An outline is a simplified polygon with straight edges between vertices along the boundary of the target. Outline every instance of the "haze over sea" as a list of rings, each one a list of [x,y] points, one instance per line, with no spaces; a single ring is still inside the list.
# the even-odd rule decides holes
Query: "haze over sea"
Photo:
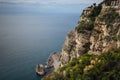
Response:
[[[35,70],[36,64],[40,63],[44,65],[50,53],[56,51],[61,51],[62,46],[65,40],[65,37],[67,33],[68,32],[75,28],[79,19],[79,17],[84,7],[88,5],[80,5],[76,7],[73,7],[67,8],[62,11],[62,9],[58,10],[50,9],[42,9],[37,8],[37,9],[32,5],[25,7],[23,3],[22,6],[14,4],[4,3],[0,3],[0,80],[40,80],[41,78],[40,76],[36,75]],[[68,8],[68,12],[67,10]]]

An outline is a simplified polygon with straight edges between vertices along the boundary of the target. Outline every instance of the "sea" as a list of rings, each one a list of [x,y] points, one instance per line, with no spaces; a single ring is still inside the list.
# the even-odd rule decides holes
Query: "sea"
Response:
[[[42,76],[38,76],[35,71],[36,65],[39,64],[45,64],[47,59],[50,54],[58,50],[60,53],[65,40],[65,38],[68,32],[69,32],[76,27],[81,13],[72,13],[70,14],[36,14],[38,15],[30,14],[0,14],[0,80],[41,80]]]

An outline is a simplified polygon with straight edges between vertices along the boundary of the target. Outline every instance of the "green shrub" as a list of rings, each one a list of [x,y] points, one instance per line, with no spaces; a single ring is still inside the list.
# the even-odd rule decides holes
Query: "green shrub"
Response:
[[[91,22],[83,22],[79,23],[77,27],[76,28],[76,29],[78,33],[82,33],[84,30],[88,30],[89,31],[93,30],[94,26],[94,22],[90,21]]]
[[[96,20],[92,18],[94,18],[100,14],[102,8],[102,4],[97,5],[99,6],[95,6],[93,10],[93,11],[87,16],[91,18],[91,20]]]
[[[117,50],[108,52],[101,55],[100,56],[94,55],[85,54],[80,57],[81,58],[75,59],[74,59],[67,64],[65,64],[67,65],[63,67],[58,69],[58,72],[60,73],[55,73],[55,72],[53,73],[49,76],[43,79],[46,80],[120,80],[120,48],[118,49]],[[90,66],[90,65],[94,66],[86,71],[83,70],[88,66]],[[63,77],[63,73],[61,72],[66,71],[66,76]],[[91,64],[91,60],[93,60],[96,62],[93,64]]]
[[[87,20],[88,18],[89,22],[79,22],[77,27],[76,28],[77,32],[80,33],[85,33],[85,30],[92,31],[94,27],[94,24],[96,16],[98,16],[100,14],[102,7],[101,5],[103,4],[99,4],[99,5],[94,7],[94,8],[88,16],[87,14]],[[83,17],[83,12],[82,15]],[[91,8],[92,8],[92,7],[91,6]],[[85,17],[85,16],[84,15],[84,17]]]
[[[103,22],[104,22],[109,25],[111,22],[111,25],[114,21],[114,20],[119,18],[119,14],[117,12],[116,13],[114,9],[110,8],[108,9],[106,9],[106,11],[102,13],[98,16],[98,19]]]

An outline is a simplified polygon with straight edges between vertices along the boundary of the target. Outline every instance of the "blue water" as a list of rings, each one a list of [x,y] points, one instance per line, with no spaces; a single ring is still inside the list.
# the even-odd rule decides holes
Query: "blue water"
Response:
[[[45,64],[46,60],[51,52],[57,51],[61,51],[62,46],[64,42],[66,34],[75,27],[79,19],[80,14],[72,14],[46,15],[11,15],[7,14],[5,15],[1,14],[3,15],[0,15],[0,80],[40,80],[41,78],[40,76],[36,75],[35,70],[35,68],[36,64],[40,63]]]

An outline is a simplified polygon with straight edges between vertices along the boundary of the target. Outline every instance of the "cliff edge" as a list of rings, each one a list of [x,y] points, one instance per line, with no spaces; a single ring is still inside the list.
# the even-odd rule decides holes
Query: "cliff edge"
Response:
[[[98,5],[95,3],[89,7],[85,8],[83,11],[82,15],[81,15],[77,25],[76,28],[67,34],[65,43],[63,45],[62,51],[61,53],[60,64],[58,68],[52,74],[45,78],[43,79],[45,80],[119,80],[120,78],[120,54],[120,0],[105,0]],[[113,77],[110,79],[110,76],[117,73],[117,78],[113,78]],[[102,76],[108,75],[109,73],[109,78],[103,79],[101,78],[105,78]],[[113,66],[108,69],[106,69],[107,67],[105,66]],[[93,70],[93,72],[92,73],[88,72],[90,71]],[[89,73],[89,78],[85,78],[88,76]],[[98,70],[96,69],[100,69],[100,71]],[[118,73],[116,72],[118,69]],[[103,75],[101,75],[102,73],[103,71]],[[113,61],[115,60],[116,62]],[[116,67],[118,68],[113,68]],[[110,71],[113,70],[112,72]],[[116,73],[113,72],[115,71]],[[111,63],[110,61],[111,59]],[[87,74],[86,72],[87,70]]]
[[[99,55],[105,52],[107,52],[113,50],[114,50],[120,47],[120,0],[116,0],[115,1],[117,4],[112,4],[114,0],[112,0],[111,0],[111,4],[108,0],[103,2],[98,5],[95,4],[95,3],[89,7],[85,9],[84,9],[76,28],[67,34],[66,40],[63,46],[62,51],[62,55],[61,60],[63,65],[67,63],[74,58],[77,58],[81,56],[81,55],[86,53],[91,54]],[[118,1],[119,1],[119,5],[118,2]]]

